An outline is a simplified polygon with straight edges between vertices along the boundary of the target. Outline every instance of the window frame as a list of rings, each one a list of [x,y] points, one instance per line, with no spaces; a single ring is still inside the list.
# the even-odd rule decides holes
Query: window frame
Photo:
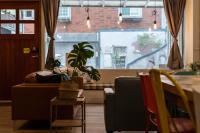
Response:
[[[60,6],[59,8],[58,21],[71,21],[71,7],[64,6]],[[63,13],[63,11],[67,11],[67,14]]]
[[[0,28],[2,24],[3,25],[7,25],[5,24],[9,25],[11,24],[15,25],[14,28],[16,30],[9,30],[12,31],[8,34],[9,33],[2,33],[4,32],[0,31],[0,36],[17,36],[15,37],[24,35],[27,36],[33,37],[37,34],[34,34],[37,32],[35,26],[36,28],[36,24],[38,16],[35,8],[31,6],[29,9],[29,7],[23,8],[19,7],[21,8],[14,7],[10,8],[11,7],[7,8],[0,8],[0,13],[1,11],[6,9],[6,10],[10,9],[8,10],[15,10],[15,17],[16,15],[15,19],[8,20],[4,19],[2,20],[0,15]],[[34,24],[33,28],[34,32],[35,33],[28,34],[24,34],[20,33],[20,24],[27,24],[25,23],[30,24]],[[19,18],[21,17],[20,14],[25,15],[26,13],[26,11],[31,11],[32,13],[31,17],[25,17],[25,20],[23,16],[23,19]]]

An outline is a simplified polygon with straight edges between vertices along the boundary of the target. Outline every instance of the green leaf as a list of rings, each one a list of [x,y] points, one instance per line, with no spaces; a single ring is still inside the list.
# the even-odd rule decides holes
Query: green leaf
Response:
[[[100,79],[100,75],[97,69],[92,68],[94,67],[89,66],[85,66],[87,62],[88,59],[93,57],[94,55],[94,53],[92,45],[91,45],[87,42],[80,42],[80,43],[73,45],[73,51],[72,49],[68,55],[68,60],[67,60],[69,65],[71,65],[76,71],[77,69],[83,72],[88,74],[89,75],[91,79],[98,80]]]

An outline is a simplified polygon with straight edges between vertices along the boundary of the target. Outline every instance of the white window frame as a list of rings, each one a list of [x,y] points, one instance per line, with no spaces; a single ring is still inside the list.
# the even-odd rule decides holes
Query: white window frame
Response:
[[[71,19],[71,8],[69,7],[64,6],[60,6],[59,11],[58,20],[65,21],[70,21]],[[64,12],[67,11],[67,14],[61,12]]]
[[[122,14],[122,18],[142,18],[143,17],[142,14],[142,8],[129,8],[130,12],[131,13],[126,15]],[[123,13],[122,12],[123,8],[119,9],[119,12]],[[137,14],[136,15],[132,13],[136,12],[135,11],[136,9],[137,11],[136,10]]]

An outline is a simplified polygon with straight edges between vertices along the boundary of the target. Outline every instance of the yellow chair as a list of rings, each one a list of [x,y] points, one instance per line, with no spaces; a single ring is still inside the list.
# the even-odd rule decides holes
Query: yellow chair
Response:
[[[194,116],[193,116],[188,103],[188,99],[181,87],[175,80],[175,79],[171,77],[168,73],[163,70],[152,69],[150,72],[151,81],[152,83],[156,101],[158,112],[157,116],[159,124],[158,123],[158,127],[161,133],[182,132],[182,133],[187,132],[193,132],[195,133],[195,125]],[[167,77],[175,86],[175,88],[182,100],[186,110],[188,112],[190,119],[184,118],[171,118],[166,106],[165,99],[164,91],[162,86],[161,77],[159,76],[163,75]]]

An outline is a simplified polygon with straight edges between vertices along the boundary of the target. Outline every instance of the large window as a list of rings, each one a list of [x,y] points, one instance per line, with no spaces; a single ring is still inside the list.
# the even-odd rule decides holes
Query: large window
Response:
[[[150,7],[146,8],[141,8],[137,7],[131,8],[122,8],[122,13],[124,17],[137,18],[143,18],[138,21],[134,21],[131,19],[123,19],[121,23],[118,23],[119,7],[90,7],[89,11],[91,27],[90,29],[86,26],[87,15],[85,7],[71,7],[71,22],[69,23],[58,21],[57,28],[55,36],[55,51],[56,57],[61,61],[62,65],[66,65],[66,54],[73,48],[73,44],[83,41],[89,42],[94,48],[94,52],[95,54],[93,58],[89,60],[88,64],[101,69],[141,69],[166,66],[170,48],[170,46],[172,40],[167,26],[165,14],[163,8],[159,7],[156,8],[157,12],[156,20],[157,24],[157,29],[154,29],[153,24],[155,18],[152,14],[155,9]],[[180,44],[179,45],[182,49],[182,31],[179,35]],[[60,14],[63,10],[64,12],[63,8],[60,8]]]

